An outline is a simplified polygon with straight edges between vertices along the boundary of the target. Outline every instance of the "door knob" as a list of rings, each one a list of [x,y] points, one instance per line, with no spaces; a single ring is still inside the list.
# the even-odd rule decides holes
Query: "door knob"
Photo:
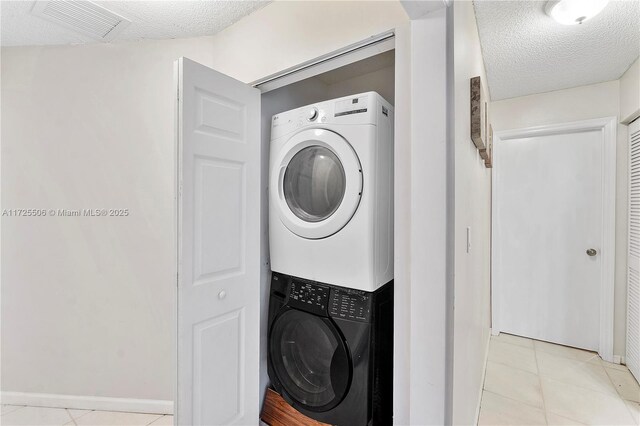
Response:
[[[226,297],[226,293],[225,290],[221,290],[218,294],[218,298],[221,300],[222,300]]]
[[[597,254],[597,250],[593,249],[594,248],[590,248],[586,250],[586,254],[589,256],[596,256]]]

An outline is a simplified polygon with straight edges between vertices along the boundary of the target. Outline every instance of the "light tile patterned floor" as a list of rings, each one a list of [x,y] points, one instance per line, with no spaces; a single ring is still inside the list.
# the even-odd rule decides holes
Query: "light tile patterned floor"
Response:
[[[605,362],[594,353],[505,334],[491,338],[478,425],[510,425],[640,425],[640,387],[626,367]],[[117,426],[173,426],[173,416],[148,414],[2,405],[0,420],[1,426],[17,426],[21,425],[40,426],[48,425],[55,426],[71,425],[84,426],[102,425]]]
[[[625,366],[605,362],[595,353],[506,334],[491,337],[478,425],[640,425],[640,386]]]
[[[111,426],[173,426],[173,416],[169,415],[149,414],[101,411],[83,410],[22,406],[2,405],[0,420],[1,426],[61,426],[65,425],[90,426],[106,425]]]

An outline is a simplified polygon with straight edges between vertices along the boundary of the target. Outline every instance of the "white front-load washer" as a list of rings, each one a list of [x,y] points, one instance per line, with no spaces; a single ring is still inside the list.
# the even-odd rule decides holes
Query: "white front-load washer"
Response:
[[[276,272],[329,284],[368,291],[373,291],[393,279],[393,107],[374,91],[310,105],[278,114],[272,117],[269,189],[269,234],[271,269]]]

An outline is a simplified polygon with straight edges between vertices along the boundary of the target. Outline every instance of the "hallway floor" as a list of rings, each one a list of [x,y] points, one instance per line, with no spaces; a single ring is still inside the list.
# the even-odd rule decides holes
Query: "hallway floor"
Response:
[[[595,353],[506,334],[491,337],[488,360],[484,382],[479,420],[478,425],[640,425],[640,386],[625,366],[605,362]]]
[[[625,366],[605,362],[595,353],[506,334],[491,337],[478,424],[483,426],[494,425],[640,425],[640,386]],[[173,416],[146,414],[2,405],[0,423],[4,426],[31,425],[85,425],[160,426],[173,424]]]
[[[2,405],[0,420],[1,426],[59,426],[66,425],[91,426],[95,425],[116,426],[166,426],[173,425],[173,416],[169,415],[149,414],[118,412],[69,409],[7,405]]]

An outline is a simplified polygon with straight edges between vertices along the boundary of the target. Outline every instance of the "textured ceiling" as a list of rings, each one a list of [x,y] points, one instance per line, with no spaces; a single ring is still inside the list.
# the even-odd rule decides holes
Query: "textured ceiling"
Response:
[[[266,5],[269,1],[231,1],[218,0],[214,1],[98,1],[94,2],[132,21],[113,41],[178,38],[202,36],[214,34],[254,11]],[[98,41],[84,35],[65,28],[30,14],[35,1],[6,1],[2,0],[0,4],[0,41],[2,46],[55,45],[85,43],[94,43]]]
[[[545,1],[511,1],[475,0],[474,5],[491,99],[496,100],[568,88],[618,79],[640,54],[640,0],[611,1],[600,14],[580,25],[562,26],[544,13]]]

